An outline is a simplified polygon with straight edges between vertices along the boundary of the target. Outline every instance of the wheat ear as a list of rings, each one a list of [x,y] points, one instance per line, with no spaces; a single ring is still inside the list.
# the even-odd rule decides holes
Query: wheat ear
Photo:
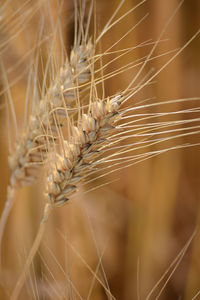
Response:
[[[54,113],[56,110],[56,116],[63,117],[63,110],[66,117],[66,108],[70,111],[76,99],[76,95],[75,91],[77,88],[76,80],[81,83],[88,81],[90,78],[90,71],[88,68],[88,57],[90,57],[93,49],[91,41],[90,41],[85,45],[81,45],[72,50],[69,63],[67,59],[67,61],[48,90],[44,98],[40,101],[38,111],[31,115],[27,129],[20,140],[16,144],[14,153],[9,158],[9,163],[11,171],[11,177],[10,181],[12,186],[17,184],[24,185],[32,184],[38,173],[40,166],[44,162],[44,157],[47,151],[46,140],[45,134],[46,134],[48,130],[52,133],[56,134],[57,122],[62,123],[59,117],[59,122],[55,117]]]
[[[53,165],[51,172],[47,179],[47,197],[48,201],[45,207],[43,217],[36,237],[21,275],[13,291],[11,299],[14,300],[18,298],[26,277],[27,272],[40,244],[44,230],[45,225],[51,211],[54,206],[60,206],[67,202],[72,194],[77,191],[77,184],[90,169],[91,169],[101,153],[100,150],[103,145],[116,128],[115,123],[120,117],[119,111],[122,101],[122,95],[117,95],[117,96],[100,101],[101,100],[94,101],[90,106],[90,110],[89,114],[83,114],[78,126],[72,126],[72,134],[69,142],[65,141],[64,144],[64,155],[57,154],[57,158]]]
[[[0,248],[1,250],[2,239],[5,226],[7,219],[13,205],[16,189],[20,186],[32,184],[37,177],[41,166],[42,165],[47,153],[47,141],[45,136],[48,127],[52,133],[56,134],[57,123],[62,124],[62,119],[66,114],[66,109],[70,109],[76,100],[76,91],[78,86],[90,80],[90,59],[93,55],[93,45],[90,39],[89,41],[76,46],[72,49],[69,61],[67,59],[64,66],[60,70],[55,80],[49,88],[46,94],[39,104],[38,112],[33,113],[30,117],[28,126],[22,137],[16,142],[15,149],[9,157],[9,163],[11,171],[10,184],[8,191],[7,198],[0,222]],[[57,116],[55,119],[55,111]],[[63,113],[64,110],[65,115]]]

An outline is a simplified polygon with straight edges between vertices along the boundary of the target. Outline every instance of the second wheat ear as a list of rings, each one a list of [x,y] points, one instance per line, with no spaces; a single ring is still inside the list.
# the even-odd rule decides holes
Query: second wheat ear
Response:
[[[93,46],[90,40],[87,44],[78,46],[71,51],[70,60],[67,60],[64,66],[61,69],[44,96],[39,103],[39,107],[37,109],[30,117],[27,128],[22,137],[16,142],[15,151],[9,156],[9,162],[11,173],[10,185],[12,186],[19,185],[20,186],[33,184],[38,174],[41,165],[46,157],[47,147],[47,139],[45,136],[48,132],[52,134],[56,135],[57,126],[63,124],[63,118],[66,117],[66,109],[68,115],[70,112],[77,99],[76,95],[76,91],[79,87],[79,84],[82,84],[86,82],[90,79],[89,59],[93,56]]]
[[[7,199],[0,221],[0,248],[1,250],[2,239],[5,226],[8,216],[12,208],[17,188],[26,185],[32,185],[35,180],[38,176],[41,166],[46,158],[47,152],[47,141],[46,134],[48,133],[53,134],[52,141],[56,135],[56,128],[63,123],[63,118],[66,117],[66,110],[68,115],[70,114],[70,110],[76,102],[77,89],[83,84],[90,80],[91,71],[90,73],[91,60],[94,54],[94,47],[90,39],[89,42],[78,45],[72,49],[69,61],[67,60],[64,66],[60,70],[58,74],[41,100],[37,109],[30,117],[28,125],[21,138],[17,142],[16,140],[15,148],[9,158],[9,163],[11,171],[10,184],[7,190]]]
[[[46,191],[47,201],[45,206],[43,215],[38,232],[26,262],[25,266],[17,283],[14,289],[11,299],[14,300],[18,298],[22,287],[25,281],[27,272],[38,249],[44,232],[45,225],[54,206],[61,206],[69,200],[71,195],[77,191],[78,183],[82,180],[84,175],[90,170],[97,161],[103,145],[106,141],[107,137],[111,136],[116,129],[115,123],[120,117],[119,109],[120,109],[123,99],[121,95],[117,95],[117,96],[103,100],[97,100],[90,104],[90,114],[83,114],[78,127],[72,126],[72,134],[69,140],[64,143],[63,155],[57,155],[57,160],[49,167],[50,173],[47,179]]]

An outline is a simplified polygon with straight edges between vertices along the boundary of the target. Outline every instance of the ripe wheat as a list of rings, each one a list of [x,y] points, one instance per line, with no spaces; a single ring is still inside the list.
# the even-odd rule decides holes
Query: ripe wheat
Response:
[[[13,291],[11,300],[17,299],[26,278],[27,272],[40,244],[48,218],[54,206],[63,206],[78,189],[79,184],[83,181],[87,183],[91,181],[88,177],[97,173],[101,168],[104,172],[103,177],[111,172],[121,169],[166,151],[190,146],[183,145],[136,155],[131,154],[137,150],[182,136],[199,134],[199,126],[191,126],[186,133],[182,133],[185,129],[174,129],[175,125],[188,124],[199,120],[198,118],[189,120],[165,122],[152,122],[152,119],[158,116],[162,117],[170,114],[169,112],[140,114],[135,114],[136,110],[147,105],[122,109],[122,105],[147,85],[151,84],[153,79],[172,61],[180,54],[183,50],[199,33],[199,31],[181,48],[157,71],[147,78],[143,78],[139,84],[134,86],[136,80],[144,69],[146,65],[152,58],[153,51],[161,40],[162,34],[154,45],[148,56],[140,63],[141,67],[136,76],[131,80],[126,90],[107,98],[98,99],[94,86],[129,68],[129,66],[96,79],[92,79],[96,70],[91,70],[92,60],[96,61],[107,52],[95,57],[93,44],[90,39],[75,47],[71,52],[70,58],[60,70],[55,80],[50,86],[45,95],[39,104],[39,112],[33,114],[30,118],[30,122],[24,136],[16,146],[16,150],[9,160],[12,173],[10,186],[32,184],[36,177],[41,164],[47,166],[48,174],[46,185],[46,203],[39,230],[20,277]],[[79,102],[80,92],[87,86],[88,90],[86,98],[89,104],[85,106]],[[116,22],[112,22],[112,17],[94,44],[95,46],[101,38]],[[64,140],[60,132],[62,126],[67,119],[68,138]],[[134,136],[143,138],[139,142],[128,144],[129,138]],[[171,112],[171,114],[175,114],[198,112],[195,108],[194,111],[190,110]],[[74,122],[73,117],[70,119],[70,113],[77,112],[78,121]],[[171,137],[154,137],[166,133],[171,133]],[[59,140],[62,153],[58,153],[56,144]],[[9,188],[8,194],[10,199],[13,199],[13,190]],[[156,107],[167,103],[156,103]],[[125,145],[120,145],[121,141],[125,141]],[[136,124],[142,120],[144,124]],[[100,72],[105,68],[101,65]],[[111,163],[113,170],[109,170]],[[178,102],[185,101],[179,98]],[[149,108],[155,105],[150,103]],[[148,119],[150,123],[145,123]],[[53,151],[53,155],[48,156]],[[1,224],[0,228],[5,227]]]

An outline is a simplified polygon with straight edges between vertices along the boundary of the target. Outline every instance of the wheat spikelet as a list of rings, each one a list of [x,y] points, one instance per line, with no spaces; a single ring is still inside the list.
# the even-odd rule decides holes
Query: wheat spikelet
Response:
[[[77,190],[77,184],[87,172],[89,170],[93,167],[93,162],[97,161],[101,147],[106,141],[107,137],[111,135],[115,130],[115,123],[119,118],[119,109],[122,102],[122,96],[120,95],[104,100],[97,100],[92,103],[90,107],[90,114],[83,114],[78,127],[73,126],[72,130],[73,132],[69,142],[64,142],[64,156],[57,155],[57,161],[53,163],[55,168],[51,169],[51,174],[48,178],[48,189],[47,187],[49,202],[58,206],[59,206],[66,202],[69,196]]]

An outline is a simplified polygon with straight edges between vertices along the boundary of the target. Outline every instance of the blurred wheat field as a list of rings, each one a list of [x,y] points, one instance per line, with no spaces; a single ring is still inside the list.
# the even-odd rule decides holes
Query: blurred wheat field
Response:
[[[19,299],[145,299],[186,243],[196,227],[197,232],[189,248],[175,271],[170,278],[159,299],[197,299],[200,288],[199,229],[200,214],[199,205],[200,160],[198,146],[170,151],[114,173],[90,183],[88,189],[95,189],[89,193],[84,193],[84,186],[75,198],[63,207],[55,210],[49,221],[41,246],[32,266],[24,288]],[[74,30],[73,25],[73,0],[62,1],[62,6],[56,1],[49,1],[48,6],[37,6],[37,1],[12,0],[2,2],[7,4],[1,13],[3,17],[0,26],[0,53],[4,68],[7,75],[14,104],[19,130],[23,128],[26,92],[29,67],[35,58],[36,49],[31,51],[37,45],[41,26],[45,26],[46,34],[51,31],[52,24],[60,13],[64,43],[68,54],[72,46]],[[6,227],[3,243],[0,299],[8,299],[25,261],[37,231],[44,206],[43,185],[41,178],[31,187],[24,187],[17,192],[17,198]],[[153,85],[148,86],[135,95],[131,101],[136,105],[146,99],[154,97],[153,102],[182,98],[200,96],[199,82],[200,64],[199,54],[200,40],[198,36],[155,80]],[[102,53],[117,41],[147,13],[148,17],[115,46],[114,50],[126,49],[151,39],[155,41],[179,3],[179,0],[149,0],[123,19],[102,38],[100,46]],[[155,55],[180,47],[199,29],[200,11],[200,4],[198,0],[185,0],[166,32],[164,41],[157,46]],[[8,153],[8,136],[14,132],[14,124],[10,122],[10,130],[6,125],[6,111],[3,106],[0,112],[1,133],[0,138],[1,181],[0,196],[0,207],[2,211],[6,197],[6,189],[9,180]],[[96,0],[96,32],[100,31],[119,5],[120,0]],[[111,95],[125,89],[136,71],[131,69],[105,81],[105,94]],[[150,51],[150,46],[137,48],[129,53],[113,61],[107,68],[108,73],[144,56]],[[196,135],[183,137],[164,143],[166,148],[188,143],[198,143],[200,138]],[[147,74],[151,67],[160,68],[169,57],[165,56],[150,62],[143,75]],[[132,0],[126,0],[115,18],[124,14],[139,2]],[[174,103],[169,108],[177,111],[187,108],[187,103]],[[149,299],[155,299],[166,280],[165,278]],[[47,61],[48,53],[41,47],[40,52],[41,60]],[[110,57],[114,58],[118,55],[116,51],[112,56],[105,56],[102,61],[104,65],[109,62]],[[4,76],[2,71],[0,90],[4,90]],[[42,82],[43,72],[39,70],[39,81]],[[5,93],[2,92],[0,102],[4,103]],[[39,22],[42,14],[44,23]],[[199,104],[194,102],[193,108]],[[151,147],[144,151],[152,151]],[[14,38],[14,31],[18,33]],[[166,104],[165,111],[169,109]],[[96,189],[99,184],[103,186]],[[158,105],[156,112],[160,110]]]

